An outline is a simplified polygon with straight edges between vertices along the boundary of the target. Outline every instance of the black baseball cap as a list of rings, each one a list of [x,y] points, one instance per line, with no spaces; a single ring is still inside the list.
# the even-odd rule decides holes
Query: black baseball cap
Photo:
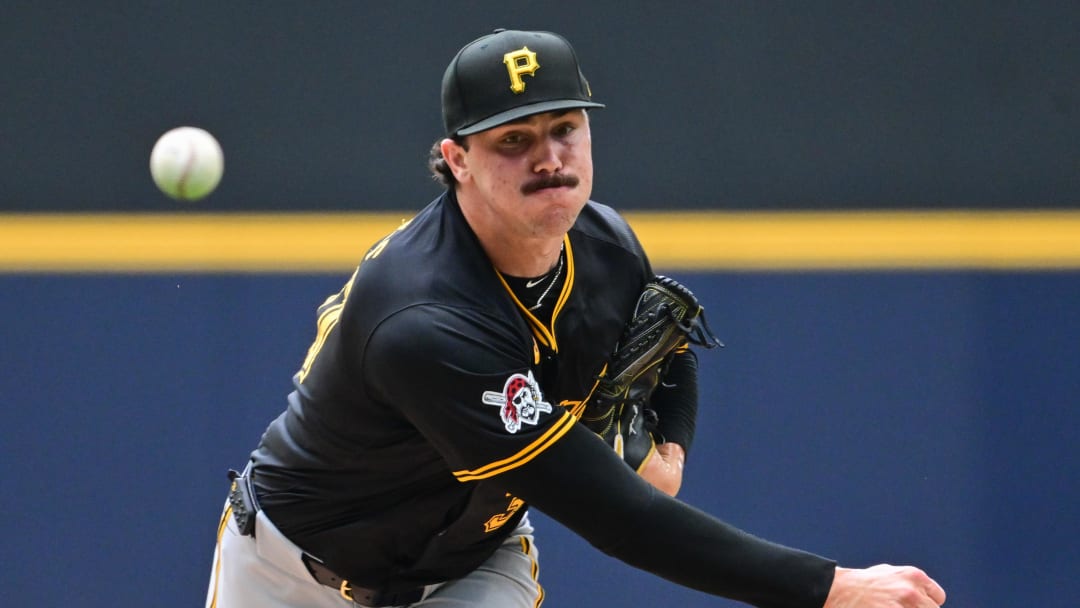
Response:
[[[463,136],[486,130],[507,122],[538,113],[577,108],[603,108],[603,104],[592,101],[590,88],[580,69],[576,54],[568,41],[560,35],[549,32],[499,29],[464,46],[451,61],[445,72],[442,83],[442,106],[444,126],[449,136]]]

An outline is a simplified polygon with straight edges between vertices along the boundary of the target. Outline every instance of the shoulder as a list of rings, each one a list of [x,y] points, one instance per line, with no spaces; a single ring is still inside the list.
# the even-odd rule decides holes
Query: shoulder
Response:
[[[573,231],[589,238],[605,242],[611,245],[628,250],[636,255],[644,256],[643,249],[635,233],[625,218],[610,206],[590,200],[583,209],[576,222]]]
[[[627,264],[638,267],[644,276],[642,282],[652,274],[651,265],[645,251],[633,229],[623,216],[609,206],[593,201],[589,201],[579,216],[577,221],[571,231],[571,239],[574,246],[588,258],[595,258],[619,266]]]
[[[436,388],[447,391],[472,379],[506,374],[506,370],[528,367],[531,343],[512,319],[498,313],[460,304],[428,302],[414,304],[396,311],[382,319],[371,328],[360,363],[365,383],[379,396],[388,398],[391,392],[427,391]]]
[[[397,230],[369,249],[357,270],[355,285],[345,312],[346,321],[354,339],[372,352],[385,353],[387,357],[429,361],[452,361],[454,353],[468,352],[483,362],[484,354],[477,352],[519,344],[529,332],[498,278],[493,267],[469,229],[452,195],[443,194]]]
[[[466,353],[476,355],[490,351],[493,359],[498,360],[509,354],[506,349],[517,350],[522,337],[516,318],[501,314],[497,308],[486,309],[459,302],[430,302],[417,302],[402,308],[383,318],[372,330],[372,341],[380,348],[380,352],[395,352],[402,356],[416,359],[429,358],[452,360]]]
[[[492,295],[501,289],[491,264],[468,227],[456,204],[448,194],[444,194],[367,250],[357,270],[356,290],[364,294],[364,301],[356,303],[366,314],[382,318],[412,305],[430,303],[482,308],[489,306]]]

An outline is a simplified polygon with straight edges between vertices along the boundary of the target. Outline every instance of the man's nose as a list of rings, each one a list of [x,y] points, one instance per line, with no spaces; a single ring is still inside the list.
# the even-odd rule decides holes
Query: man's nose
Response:
[[[534,168],[534,172],[540,173],[558,171],[562,166],[562,161],[560,155],[560,148],[558,144],[549,138],[541,138],[537,143],[535,147]]]

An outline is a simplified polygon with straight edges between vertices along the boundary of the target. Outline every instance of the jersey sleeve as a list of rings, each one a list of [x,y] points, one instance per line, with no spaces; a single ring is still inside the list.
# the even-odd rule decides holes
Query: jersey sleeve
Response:
[[[816,555],[761,539],[656,490],[635,473],[607,446],[581,425],[576,425],[561,441],[528,464],[507,473],[495,482],[570,529],[600,550],[631,565],[653,573],[681,585],[764,608],[819,608],[824,604],[835,573],[836,562]]]
[[[364,384],[372,397],[403,415],[438,451],[460,482],[489,478],[525,464],[559,440],[574,423],[574,418],[563,408],[549,403],[532,371],[532,346],[524,344],[521,335],[506,322],[477,310],[430,304],[410,307],[389,317],[373,331],[361,364]]]

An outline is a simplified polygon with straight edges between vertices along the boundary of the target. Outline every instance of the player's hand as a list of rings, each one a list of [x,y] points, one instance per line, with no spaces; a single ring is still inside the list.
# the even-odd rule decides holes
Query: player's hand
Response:
[[[823,608],[936,608],[945,603],[946,597],[945,591],[923,571],[914,567],[882,564],[864,569],[836,568],[836,574],[827,599]]]
[[[648,460],[640,471],[640,476],[660,490],[671,496],[675,496],[681,487],[685,457],[685,452],[682,446],[671,442],[656,445],[654,455]]]

